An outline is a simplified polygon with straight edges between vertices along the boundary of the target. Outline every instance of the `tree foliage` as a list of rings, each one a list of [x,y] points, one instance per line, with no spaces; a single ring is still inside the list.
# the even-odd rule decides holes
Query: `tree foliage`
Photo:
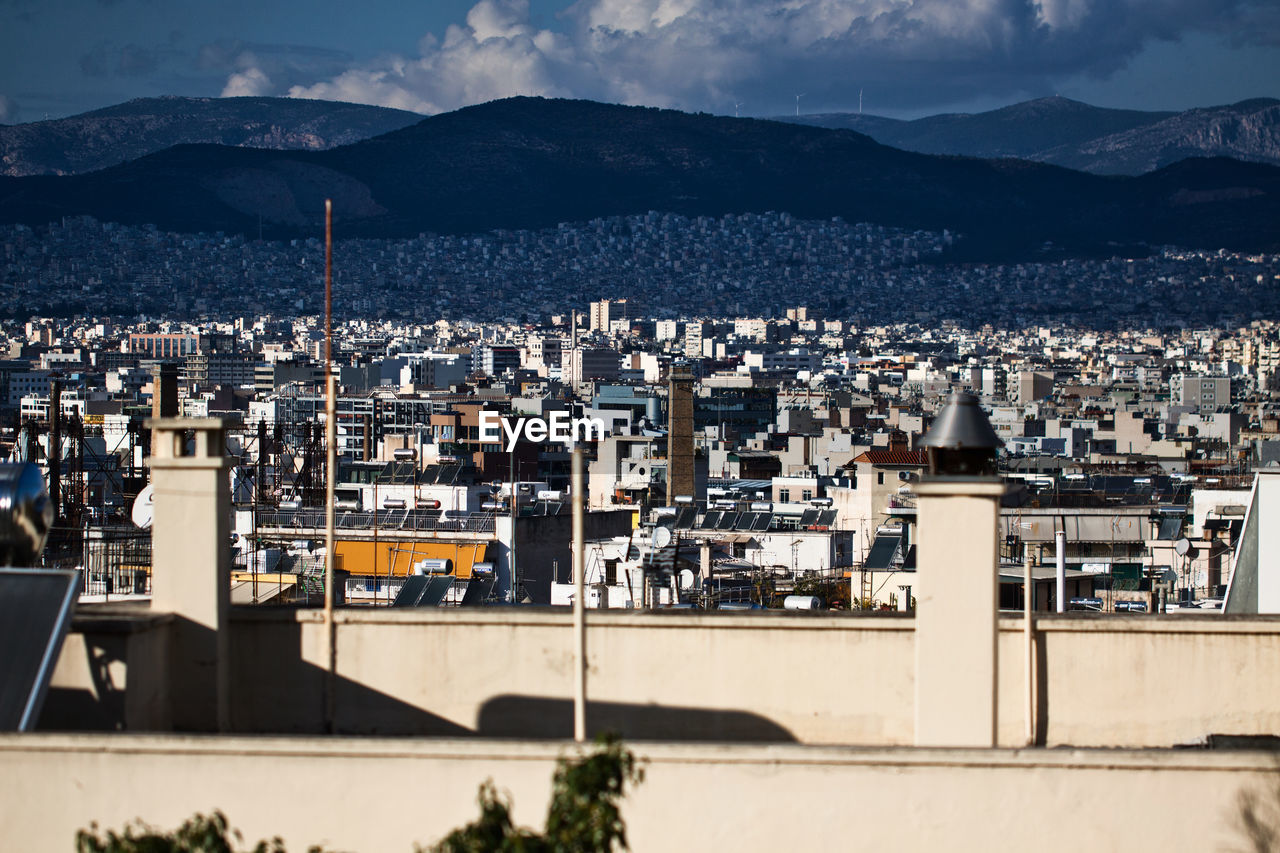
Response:
[[[121,834],[109,829],[104,836],[99,836],[97,824],[91,825],[90,829],[77,831],[76,844],[77,853],[236,853],[243,839],[239,831],[230,828],[225,815],[216,810],[210,815],[196,814],[171,833],[147,825],[139,821],[125,826]],[[285,847],[279,837],[266,841],[260,841],[251,849],[253,853],[285,853]],[[310,853],[320,853],[319,848],[312,848]]]
[[[613,734],[597,737],[595,750],[584,756],[559,759],[553,779],[553,793],[543,834],[513,824],[510,801],[499,794],[491,780],[482,784],[477,795],[481,813],[476,820],[452,832],[430,849],[442,853],[545,853],[575,853],[629,849],[620,804],[628,785],[640,784],[644,776],[638,760]],[[258,842],[251,848],[240,848],[243,839],[219,810],[208,815],[196,814],[170,833],[136,821],[119,832],[108,830],[101,836],[97,824],[76,833],[76,853],[241,853],[287,853],[281,838]],[[308,853],[324,853],[319,847],[311,847]]]
[[[553,790],[544,834],[513,825],[510,813],[510,802],[498,795],[491,780],[481,785],[478,796],[481,812],[477,820],[451,833],[430,849],[435,853],[480,853],[484,851],[503,851],[507,853],[577,853],[581,851],[611,851],[615,845],[628,850],[625,826],[619,805],[628,784],[639,784],[643,779],[643,771],[633,753],[624,748],[617,736],[601,735],[594,753],[575,759],[560,758],[553,780]]]

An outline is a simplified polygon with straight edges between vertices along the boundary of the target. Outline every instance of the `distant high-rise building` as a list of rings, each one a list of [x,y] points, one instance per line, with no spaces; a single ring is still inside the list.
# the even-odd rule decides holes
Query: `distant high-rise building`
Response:
[[[564,340],[559,334],[532,334],[526,339],[524,354],[525,366],[536,371],[542,368],[561,367],[563,356]]]
[[[194,334],[178,333],[163,334],[165,333],[148,334],[132,333],[129,337],[129,352],[143,354],[155,359],[180,359],[199,351],[199,336]]]
[[[1018,405],[1025,405],[1038,400],[1042,400],[1053,393],[1054,375],[1051,371],[1021,371],[1018,375]]]
[[[564,354],[564,367],[563,371],[565,380],[575,385],[584,382],[595,380],[604,380],[611,381],[618,378],[621,358],[617,352],[609,348],[579,347]]]
[[[1199,412],[1212,412],[1231,403],[1230,380],[1227,376],[1219,376],[1188,374],[1178,374],[1173,378],[1171,392],[1174,400],[1180,405],[1193,407]]]
[[[612,323],[619,320],[630,319],[629,304],[625,298],[620,300],[603,300],[591,303],[590,310],[590,331],[608,334]]]
[[[473,371],[493,377],[500,377],[509,370],[516,370],[520,369],[521,353],[519,347],[508,345],[484,345],[473,350]]]
[[[655,340],[659,341],[670,340],[674,340],[679,337],[681,324],[675,320],[660,320],[655,323]]]
[[[690,322],[685,325],[684,350],[686,356],[692,358],[701,358],[703,353],[703,346],[704,324],[701,322]]]

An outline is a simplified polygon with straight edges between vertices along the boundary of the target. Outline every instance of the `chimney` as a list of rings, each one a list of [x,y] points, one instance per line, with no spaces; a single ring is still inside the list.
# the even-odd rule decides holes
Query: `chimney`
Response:
[[[179,414],[178,395],[178,374],[177,365],[172,363],[158,363],[153,367],[152,384],[152,419],[176,418]],[[151,440],[151,455],[157,454],[158,440],[153,433]]]
[[[152,611],[173,613],[174,620],[170,636],[168,683],[171,720],[174,730],[202,732],[225,731],[229,728],[228,641],[227,621],[230,603],[229,472],[234,462],[224,455],[225,420],[217,418],[199,419],[166,418],[149,420],[155,451],[149,462],[154,496],[152,535]],[[193,446],[188,446],[187,434],[193,434]]]
[[[153,372],[152,413],[152,419],[173,418],[179,415],[178,394],[178,369],[175,363],[160,363],[155,365]]]
[[[694,497],[695,492],[693,432],[694,428],[693,397],[693,375],[686,366],[671,366],[668,400],[667,492],[666,499],[667,505],[674,505],[678,496]]]
[[[930,746],[992,748],[997,744],[998,517],[1005,485],[995,473],[995,452],[1001,444],[972,394],[954,393],[921,443],[929,455],[929,473],[916,488],[918,520],[915,635],[916,653],[915,745]]]

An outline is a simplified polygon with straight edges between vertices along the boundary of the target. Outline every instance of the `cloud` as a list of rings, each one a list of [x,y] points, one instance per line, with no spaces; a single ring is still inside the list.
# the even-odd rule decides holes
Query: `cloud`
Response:
[[[144,76],[152,74],[158,69],[160,62],[158,52],[135,44],[128,44],[121,49],[117,65],[117,69],[120,74],[130,76]]]
[[[81,72],[87,77],[106,77],[108,73],[108,66],[107,47],[99,45],[79,58],[78,63]]]
[[[580,50],[565,36],[531,26],[527,0],[481,0],[468,12],[465,25],[450,25],[442,39],[429,35],[420,42],[420,56],[410,59],[394,56],[368,66],[349,69],[333,79],[309,85],[295,85],[288,90],[289,96],[373,103],[431,114],[463,105],[515,95],[578,96],[607,95],[607,88],[589,85],[592,68],[585,64]]]
[[[224,40],[203,44],[196,53],[195,65],[202,72],[227,73],[221,96],[261,96],[281,93],[300,81],[311,81],[317,78],[342,74],[352,63],[352,57],[344,51],[288,44],[253,43],[236,40]]]
[[[171,45],[146,46],[133,43],[118,46],[109,42],[101,42],[81,56],[78,61],[79,68],[85,76],[98,78],[117,77],[145,77],[154,76],[164,68],[184,64],[183,54]]]
[[[251,67],[242,72],[238,72],[230,76],[221,93],[221,97],[258,96],[270,94],[272,87],[271,81],[261,69],[255,67]]]
[[[780,113],[802,91],[809,110],[849,108],[862,88],[879,107],[916,108],[972,98],[1052,91],[1054,82],[1082,74],[1105,77],[1120,69],[1152,41],[1171,41],[1193,32],[1216,33],[1265,45],[1277,41],[1280,20],[1266,0],[580,0],[560,14],[561,30],[539,29],[531,23],[527,0],[479,0],[462,23],[421,41],[417,57],[392,56],[291,83],[277,81],[278,90],[296,97],[329,98],[393,106],[429,113],[516,94],[583,97],[630,103],[723,111],[737,101],[745,101],[751,114]],[[1246,21],[1252,26],[1246,37],[1238,29]]]
[[[7,123],[15,119],[18,113],[18,105],[13,99],[0,93],[0,123]]]

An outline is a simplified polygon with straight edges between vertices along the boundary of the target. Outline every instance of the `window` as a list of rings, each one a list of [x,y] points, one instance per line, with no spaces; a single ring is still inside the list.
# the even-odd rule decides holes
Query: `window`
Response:
[[[779,502],[785,503],[790,501],[790,493],[789,489],[779,489]]]
[[[604,564],[605,566],[605,585],[613,586],[617,584],[617,574],[618,560],[614,559],[607,559]]]
[[[877,485],[884,485],[884,472],[880,470],[877,474]]]
[[[802,493],[802,500],[809,501],[813,499],[813,491],[810,489],[805,489]]]

